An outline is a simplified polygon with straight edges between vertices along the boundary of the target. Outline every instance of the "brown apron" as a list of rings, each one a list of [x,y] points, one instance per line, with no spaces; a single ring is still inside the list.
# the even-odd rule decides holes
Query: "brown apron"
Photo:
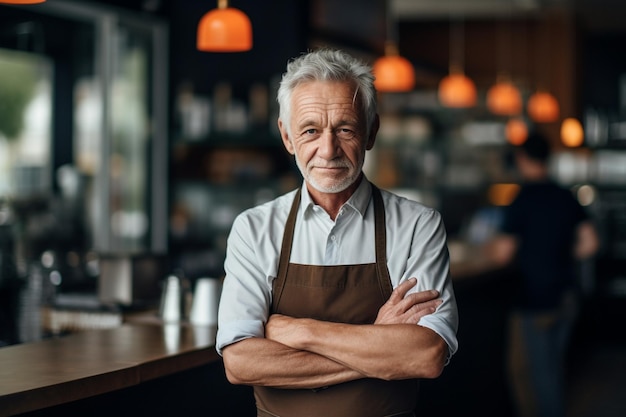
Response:
[[[296,218],[300,201],[300,189],[296,194],[285,228],[277,276],[273,284],[273,295],[272,312],[297,317],[307,317],[320,320],[356,324],[374,324],[379,309],[388,299],[393,289],[386,264],[385,214],[381,195],[379,189],[372,185],[374,197],[376,263],[355,265],[319,266],[289,263]],[[418,380],[387,381],[368,378],[335,385],[320,390],[300,389],[280,389],[268,387],[254,387],[258,417],[278,416],[283,417],[361,417],[412,416],[418,393]]]

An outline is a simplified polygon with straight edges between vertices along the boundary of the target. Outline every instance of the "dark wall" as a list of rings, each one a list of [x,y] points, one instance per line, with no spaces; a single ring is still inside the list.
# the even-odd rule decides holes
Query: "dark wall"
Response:
[[[626,75],[626,55],[615,51],[621,51],[626,41],[626,34],[601,34],[588,37],[585,42],[584,73],[583,95],[586,106],[611,111],[619,111],[621,106],[626,106],[626,97],[620,97],[620,77]]]

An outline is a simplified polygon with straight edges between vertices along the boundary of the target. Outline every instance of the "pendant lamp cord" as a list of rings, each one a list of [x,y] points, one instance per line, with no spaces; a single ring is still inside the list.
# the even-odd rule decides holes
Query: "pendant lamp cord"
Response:
[[[391,1],[385,1],[385,14],[386,34],[385,51],[385,55],[398,55],[398,47],[397,43],[398,39],[398,31],[395,20],[392,14]]]
[[[505,75],[509,78],[512,78],[513,62],[512,56],[513,40],[513,34],[510,26],[512,25],[513,6],[513,2],[511,1],[507,4],[507,8],[505,13],[506,17],[498,22],[498,26],[499,36],[497,36],[497,59],[498,57],[497,70],[500,75]]]
[[[457,71],[464,72],[464,51],[465,47],[464,42],[464,20],[462,15],[458,14],[453,14],[450,18],[450,50],[449,52],[450,72],[453,72],[453,69]]]

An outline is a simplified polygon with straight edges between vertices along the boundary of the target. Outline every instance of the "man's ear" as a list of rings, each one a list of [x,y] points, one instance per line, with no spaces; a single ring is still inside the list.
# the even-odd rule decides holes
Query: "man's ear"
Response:
[[[295,155],[295,152],[292,141],[290,139],[287,132],[286,126],[284,126],[282,120],[278,118],[278,127],[280,132],[281,138],[286,149],[291,155]]]
[[[376,114],[371,126],[369,135],[368,137],[366,146],[366,150],[370,150],[373,148],[380,125],[380,119],[378,114]]]

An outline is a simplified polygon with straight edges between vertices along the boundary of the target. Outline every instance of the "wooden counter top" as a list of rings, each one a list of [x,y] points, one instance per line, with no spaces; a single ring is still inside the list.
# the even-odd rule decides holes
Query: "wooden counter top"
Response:
[[[57,405],[137,385],[143,382],[219,360],[214,347],[216,327],[195,327],[184,324],[126,324],[114,329],[86,331],[59,338],[0,348],[0,416],[14,415]]]

